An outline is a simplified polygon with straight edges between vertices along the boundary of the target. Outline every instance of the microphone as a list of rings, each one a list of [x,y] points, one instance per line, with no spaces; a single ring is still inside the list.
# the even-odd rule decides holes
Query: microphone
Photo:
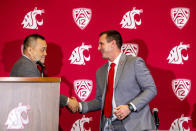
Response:
[[[41,68],[45,68],[45,66],[39,61],[37,61],[36,64],[38,64]]]
[[[67,102],[68,98],[66,96],[62,95],[60,95],[60,107],[62,108],[66,106],[67,104]]]
[[[156,128],[157,130],[160,124],[160,122],[158,116],[158,109],[157,108],[153,108],[153,112],[155,121]]]
[[[38,64],[41,68],[41,77],[44,77],[44,71],[43,71],[45,67],[40,61],[37,61],[36,64]]]

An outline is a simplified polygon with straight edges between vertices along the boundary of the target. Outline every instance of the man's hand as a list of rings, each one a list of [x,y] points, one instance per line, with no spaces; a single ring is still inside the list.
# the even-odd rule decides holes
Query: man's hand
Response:
[[[116,109],[117,110],[113,113],[116,115],[118,120],[122,120],[130,114],[131,112],[128,106],[129,105],[120,105],[114,109]]]
[[[70,99],[69,97],[69,101],[68,105],[67,105],[70,110],[74,113],[79,111],[79,104],[75,97],[71,97]]]

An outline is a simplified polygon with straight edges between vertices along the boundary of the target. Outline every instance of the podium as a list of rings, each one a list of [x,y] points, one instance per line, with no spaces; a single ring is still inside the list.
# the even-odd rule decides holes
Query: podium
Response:
[[[50,77],[0,77],[0,131],[5,131],[9,130],[20,131],[58,131],[59,113],[60,78]]]

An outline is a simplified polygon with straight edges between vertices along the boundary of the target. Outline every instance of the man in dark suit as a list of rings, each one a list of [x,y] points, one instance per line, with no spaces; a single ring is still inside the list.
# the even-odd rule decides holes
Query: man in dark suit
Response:
[[[43,65],[45,61],[45,58],[47,54],[46,52],[47,48],[47,44],[45,38],[42,36],[37,34],[33,34],[28,36],[27,36],[24,41],[22,54],[23,54],[19,59],[14,65],[11,71],[10,76],[11,77],[40,77],[42,76],[38,68],[37,69],[37,65],[38,61],[40,65]],[[76,103],[76,99],[74,98],[69,98],[63,95],[61,95],[60,98],[60,107],[69,106],[69,108],[72,108],[73,103]]]
[[[122,40],[120,33],[114,30],[109,31],[105,31],[100,34],[98,50],[101,52],[103,58],[108,60],[108,62],[98,69],[96,73],[96,95],[95,99],[87,102],[83,102],[79,103],[79,108],[80,112],[84,113],[93,111],[101,109],[100,131],[136,131],[151,130],[155,128],[154,120],[148,104],[157,94],[157,90],[153,79],[149,71],[144,62],[141,58],[137,57],[127,56],[121,52]]]

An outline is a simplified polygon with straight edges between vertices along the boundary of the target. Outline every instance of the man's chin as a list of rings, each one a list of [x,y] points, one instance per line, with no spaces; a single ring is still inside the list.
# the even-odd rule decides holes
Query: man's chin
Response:
[[[44,60],[40,60],[40,61],[43,65],[45,62],[45,58]]]
[[[104,59],[108,59],[108,57],[102,55],[103,60]]]

